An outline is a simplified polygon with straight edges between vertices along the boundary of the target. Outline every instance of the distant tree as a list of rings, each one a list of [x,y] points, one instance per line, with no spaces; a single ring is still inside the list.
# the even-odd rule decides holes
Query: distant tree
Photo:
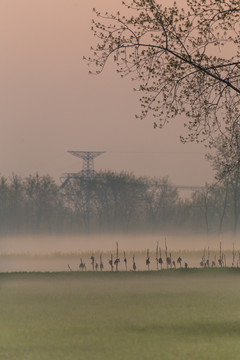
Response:
[[[92,215],[94,212],[95,220],[95,226],[100,230],[106,230],[107,228],[106,224],[110,221],[108,220],[112,218],[111,189],[109,188],[105,174],[99,173],[97,177],[91,180],[92,198]]]
[[[98,45],[93,49],[93,54],[88,60],[90,65],[94,64],[94,72],[98,73],[102,72],[110,58],[115,62],[118,71],[122,77],[129,75],[138,85],[137,90],[143,93],[141,100],[142,111],[139,117],[143,118],[150,113],[155,117],[154,126],[161,127],[171,118],[183,113],[190,118],[186,125],[188,129],[188,134],[183,141],[202,141],[214,136],[220,129],[224,132],[227,121],[227,114],[231,106],[239,110],[240,100],[240,63],[239,59],[240,45],[239,27],[240,21],[240,2],[236,0],[186,0],[186,5],[184,10],[175,2],[173,6],[164,7],[156,0],[133,0],[128,3],[122,2],[130,16],[121,15],[119,11],[115,15],[106,13],[103,15],[94,9],[98,20],[93,20],[92,29],[98,40]]]
[[[74,178],[69,181],[63,190],[67,204],[67,206],[71,208],[72,212],[72,228],[78,230],[82,230],[88,232],[90,227],[90,223],[92,219],[92,215],[93,207],[92,205],[93,201],[93,191],[92,180],[87,180],[83,177],[77,177],[79,178]]]
[[[113,206],[113,223],[115,228],[120,228],[128,230],[132,222],[136,226],[140,227],[141,212],[142,206],[143,195],[145,191],[145,185],[142,179],[136,177],[132,174],[122,172],[120,173],[110,173],[106,174],[108,179],[107,182],[109,189],[111,189],[112,202]]]
[[[192,199],[187,197],[188,198],[180,198],[177,203],[175,207],[175,218],[174,225],[178,232],[181,231],[186,231],[190,232],[194,230],[194,231],[198,231],[199,229],[199,220],[197,216],[196,215],[195,207],[193,206]]]
[[[25,184],[24,184],[26,195],[26,214],[28,221],[27,227],[30,227],[31,231],[37,232],[42,231],[51,231],[55,220],[58,209],[59,204],[58,200],[59,196],[59,189],[54,180],[48,175],[40,176],[37,172],[34,176],[32,175],[28,176],[25,180]]]
[[[202,219],[203,224],[205,224],[205,229],[207,233],[212,232],[215,230],[216,226],[217,210],[217,206],[216,199],[214,191],[215,190],[214,185],[216,184],[205,184],[204,188],[200,190],[195,191],[192,196],[192,204],[198,211],[198,223],[200,223]]]
[[[211,142],[212,152],[206,156],[210,162],[215,173],[215,177],[218,182],[224,184],[226,191],[227,191],[225,195],[228,198],[230,193],[232,198],[233,220],[233,231],[236,235],[238,220],[239,222],[240,198],[240,124],[236,120],[236,116],[231,117],[232,113],[237,111],[237,109],[232,108],[229,114],[229,120],[228,125],[224,134],[220,134],[215,140]]]
[[[141,210],[141,199],[143,195],[145,187],[144,183],[138,178],[131,174],[125,173],[118,173],[110,172],[101,172],[95,177],[91,179],[77,178],[70,181],[64,189],[69,206],[73,208],[73,214],[75,221],[79,224],[80,228],[87,230],[93,230],[96,228],[103,230],[118,230],[116,229],[129,230],[130,224],[137,223],[137,218],[139,221],[139,214]]]
[[[9,186],[7,180],[8,179],[3,176],[0,179],[0,233],[4,233],[7,232],[8,228],[8,224],[9,208]]]
[[[170,182],[167,176],[162,178],[146,179],[147,185],[146,190],[144,196],[147,217],[150,224],[158,228],[163,228],[163,229],[171,223],[173,224],[176,213],[177,204],[179,200],[178,189],[174,186]]]
[[[24,229],[25,221],[25,194],[24,183],[21,177],[15,174],[14,173],[10,179],[8,187],[9,187],[9,206],[8,217],[9,227],[12,231],[16,233],[20,232]]]
[[[212,187],[212,191],[214,199],[215,210],[219,220],[218,231],[221,234],[223,232],[223,228],[225,217],[228,221],[229,210],[230,200],[229,202],[230,197],[229,190],[229,183],[230,182],[226,181],[224,183],[220,184],[216,184]]]

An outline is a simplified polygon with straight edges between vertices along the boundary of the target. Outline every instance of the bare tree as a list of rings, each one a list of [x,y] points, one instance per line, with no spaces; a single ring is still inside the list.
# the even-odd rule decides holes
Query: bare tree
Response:
[[[94,9],[97,18],[93,20],[92,30],[98,39],[98,45],[92,49],[93,53],[88,59],[89,65],[94,65],[94,73],[101,73],[110,58],[115,62],[118,71],[122,77],[129,75],[138,85],[137,89],[143,93],[140,100],[142,110],[139,117],[143,118],[150,113],[154,116],[154,127],[161,127],[172,118],[181,113],[186,114],[190,119],[186,124],[188,131],[187,136],[181,141],[202,141],[210,138],[219,130],[224,131],[230,101],[237,108],[239,108],[240,96],[240,63],[239,59],[240,43],[240,4],[238,0],[186,0],[185,9],[180,8],[175,1],[173,6],[164,7],[156,0],[133,0],[128,3],[122,2],[130,16],[121,15],[119,11],[115,14],[104,13],[104,15]]]

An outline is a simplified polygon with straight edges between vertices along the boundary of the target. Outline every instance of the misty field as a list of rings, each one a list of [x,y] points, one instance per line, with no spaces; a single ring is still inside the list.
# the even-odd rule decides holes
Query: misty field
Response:
[[[80,359],[90,360],[111,359],[116,360],[187,359],[191,360],[198,359],[239,359],[240,347],[240,269],[184,269],[153,272],[101,272],[37,273],[0,273],[0,320],[0,359],[9,360],[76,360]]]

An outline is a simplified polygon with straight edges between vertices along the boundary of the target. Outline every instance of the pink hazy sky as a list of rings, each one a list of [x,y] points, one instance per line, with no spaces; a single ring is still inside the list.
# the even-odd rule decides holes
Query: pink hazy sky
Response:
[[[90,47],[95,40],[90,30],[93,6],[102,11],[121,10],[121,0],[0,0],[0,42],[1,46],[0,69],[1,78],[0,85],[0,121],[1,125],[0,140],[0,175],[9,176],[14,173],[24,176],[37,171],[41,174],[49,174],[57,179],[63,172],[76,172],[81,170],[81,160],[69,155],[66,150],[99,151],[108,151],[96,160],[95,165],[96,170],[107,169],[118,171],[125,170],[139,175],[160,176],[168,175],[173,183],[180,185],[200,185],[213,180],[213,173],[204,157],[205,150],[202,145],[192,144],[181,145],[179,137],[183,127],[178,118],[162,130],[153,129],[151,117],[143,121],[134,119],[140,108],[136,95],[132,89],[134,85],[129,79],[121,79],[110,65],[101,76],[89,76],[87,64],[82,59],[84,55],[88,56]]]

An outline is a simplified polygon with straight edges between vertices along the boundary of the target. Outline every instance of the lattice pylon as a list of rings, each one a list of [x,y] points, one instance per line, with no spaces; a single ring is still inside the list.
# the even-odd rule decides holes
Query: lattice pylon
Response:
[[[93,151],[69,151],[67,152],[75,156],[83,159],[82,169],[80,172],[76,173],[67,173],[63,174],[60,178],[65,180],[62,183],[61,188],[63,188],[68,182],[71,178],[76,178],[83,177],[87,180],[95,176],[96,176],[96,172],[94,169],[94,159],[104,153],[106,152],[104,151],[99,152]]]

